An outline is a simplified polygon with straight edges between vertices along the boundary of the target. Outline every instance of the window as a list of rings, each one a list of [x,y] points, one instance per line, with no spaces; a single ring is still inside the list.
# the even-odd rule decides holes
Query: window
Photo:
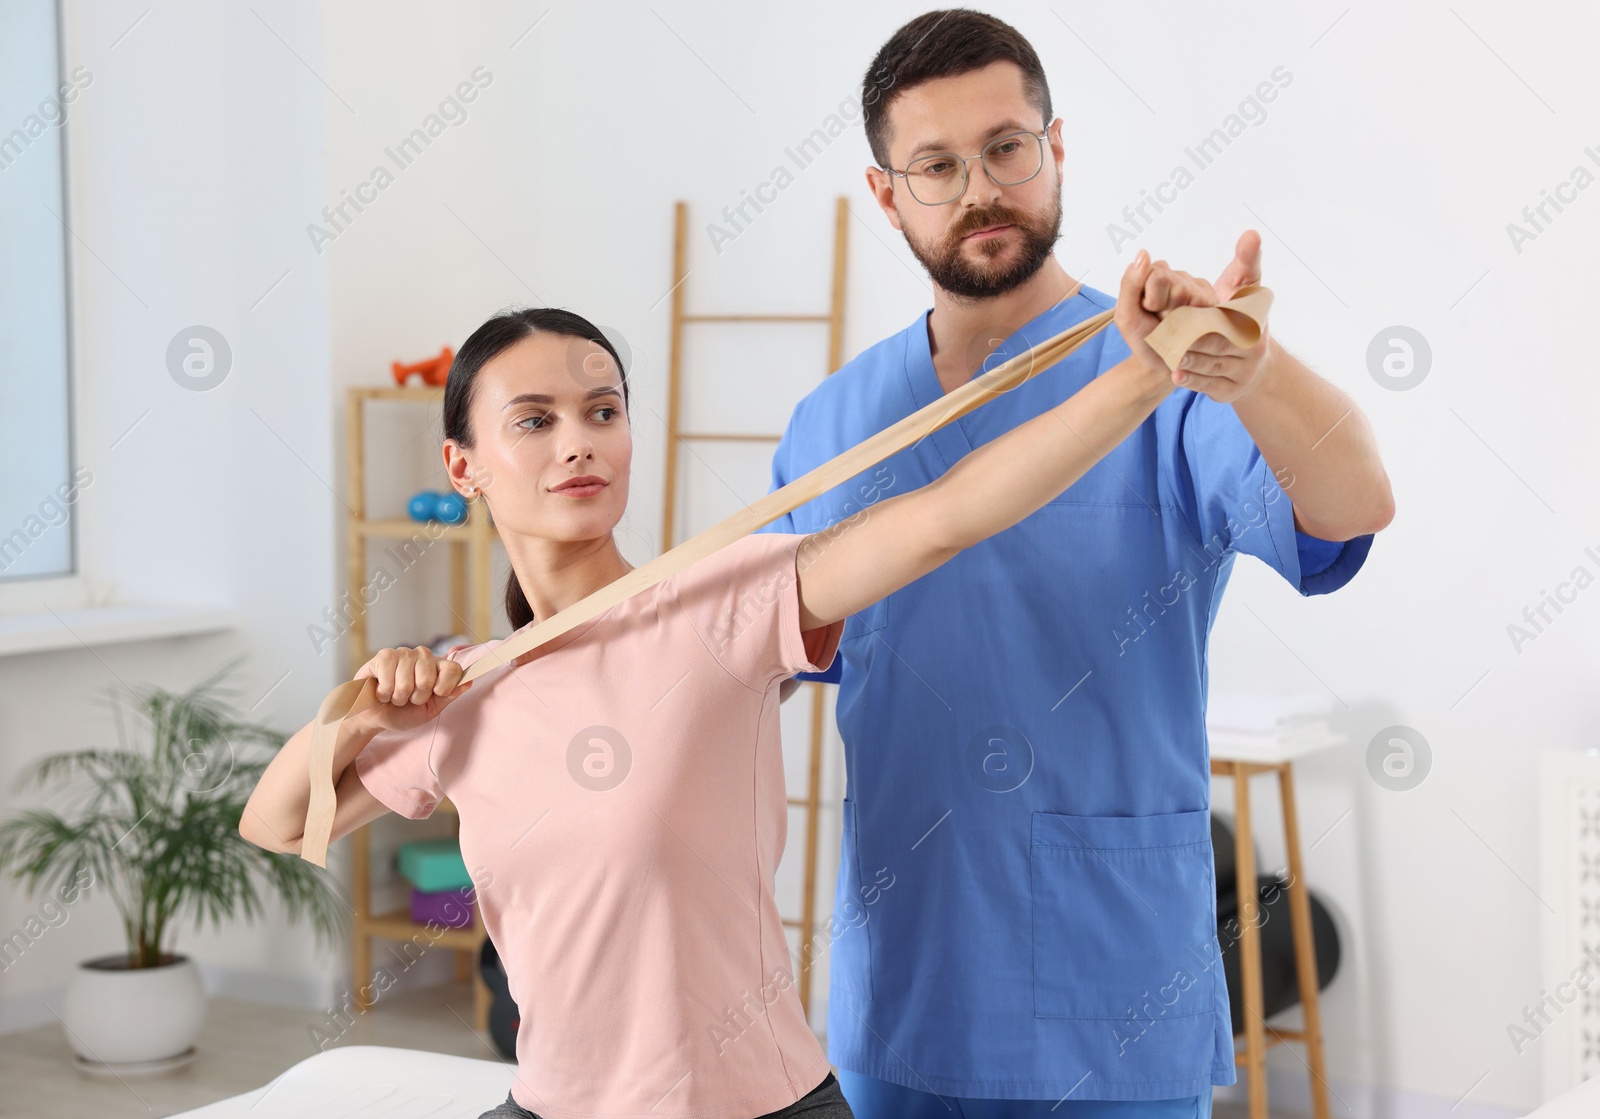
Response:
[[[88,473],[75,472],[71,420],[69,284],[63,126],[83,87],[93,79],[84,67],[65,75],[61,55],[59,11],[54,0],[7,0],[0,8],[0,485],[0,606],[17,609],[77,584],[77,500],[90,480]]]

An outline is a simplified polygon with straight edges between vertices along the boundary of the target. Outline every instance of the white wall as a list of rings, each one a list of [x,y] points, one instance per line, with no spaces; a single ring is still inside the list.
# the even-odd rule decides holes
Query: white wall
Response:
[[[1515,1054],[1505,1031],[1554,979],[1538,962],[1534,751],[1586,748],[1595,738],[1596,605],[1585,595],[1518,653],[1505,629],[1600,545],[1585,446],[1598,395],[1580,348],[1600,195],[1589,189],[1518,253],[1505,226],[1570,174],[1600,137],[1585,111],[1596,16],[1576,5],[1468,6],[1060,5],[990,4],[1031,38],[1045,60],[1069,145],[1062,262],[1106,291],[1140,244],[1190,270],[1214,276],[1243,228],[1261,230],[1278,339],[1355,397],[1378,428],[1400,511],[1357,581],[1335,597],[1304,600],[1256,564],[1240,562],[1212,644],[1214,687],[1327,688],[1352,745],[1299,769],[1309,880],[1340,918],[1346,966],[1324,1001],[1334,1087],[1356,1114],[1500,1114],[1538,1099],[1538,1057]],[[477,4],[257,5],[327,88],[246,10],[161,6],[102,62],[106,76],[81,113],[90,242],[151,304],[147,311],[91,263],[95,438],[103,448],[155,398],[163,404],[128,442],[116,496],[163,484],[193,486],[205,516],[154,528],[133,503],[99,494],[106,554],[149,586],[241,603],[254,620],[262,681],[296,670],[271,701],[287,723],[308,713],[329,675],[300,650],[300,619],[341,585],[332,529],[342,471],[333,440],[341,387],[384,379],[389,361],[431,354],[507,303],[563,304],[622,332],[632,347],[638,463],[624,545],[636,561],[657,547],[673,199],[693,206],[691,310],[822,309],[831,198],[847,194],[853,210],[847,355],[910,322],[930,301],[925,279],[864,194],[860,129],[836,140],[748,230],[716,254],[702,226],[787,161],[784,153],[852,95],[875,48],[920,5]],[[754,394],[711,385],[691,402],[693,423],[772,430],[822,370],[820,331],[694,339]],[[320,255],[304,229],[480,65],[494,78],[452,126]],[[229,399],[180,399],[142,366],[182,324],[216,319],[261,348]],[[1160,181],[1277,66],[1294,75],[1275,103],[1135,241],[1114,248],[1106,226]],[[691,483],[694,530],[766,488],[764,458],[706,455]],[[1416,727],[1432,744],[1433,770],[1416,790],[1389,793],[1367,775],[1366,742],[1391,723]],[[1365,369],[1369,341],[1396,323],[1421,330],[1435,355],[1428,380],[1408,392],[1382,388]],[[89,59],[140,14],[138,5],[78,19]],[[422,437],[420,458],[394,492],[427,478],[432,453]],[[255,312],[242,311],[285,269],[292,274]],[[1301,1072],[1288,1048],[1271,1056],[1283,1076]],[[180,478],[170,464],[176,447],[198,466]],[[151,671],[186,677],[177,653]],[[1266,866],[1281,860],[1281,842],[1264,835]]]
[[[1514,653],[1504,628],[1599,543],[1588,470],[1573,468],[1597,399],[1577,348],[1600,197],[1590,190],[1518,254],[1504,228],[1586,157],[1584,66],[1596,18],[1575,5],[1383,7],[1159,4],[1140,7],[989,4],[1031,38],[1047,64],[1069,147],[1061,260],[1105,291],[1141,244],[1191,271],[1215,276],[1244,228],[1262,232],[1277,338],[1356,398],[1378,428],[1400,507],[1362,575],[1338,596],[1304,600],[1258,565],[1240,563],[1212,645],[1215,687],[1328,688],[1351,747],[1301,766],[1300,785],[1309,879],[1337,911],[1345,934],[1345,969],[1325,996],[1331,1075],[1353,1108],[1525,1107],[1539,1095],[1538,1060],[1515,1054],[1504,1030],[1545,987],[1536,949],[1534,750],[1586,747],[1594,738],[1595,605],[1581,599],[1535,642]],[[672,200],[692,204],[691,310],[819,309],[825,296],[829,203],[843,192],[853,208],[847,355],[902,327],[929,304],[928,288],[902,242],[872,209],[861,180],[868,154],[858,127],[831,145],[744,234],[716,254],[702,226],[772,174],[789,149],[853,94],[875,48],[920,4],[608,4],[487,5],[466,19],[430,5],[337,4],[326,9],[328,80],[359,112],[329,108],[330,178],[336,190],[357,178],[477,64],[495,73],[464,125],[452,129],[330,250],[335,377],[362,381],[395,356],[430,352],[506,302],[555,302],[622,330],[634,347],[639,441],[629,554],[648,556],[657,532]],[[704,422],[772,429],[821,366],[817,334],[768,330],[738,340],[731,377],[762,379],[762,395],[697,399]],[[1106,226],[1160,182],[1278,66],[1293,76],[1274,102],[1138,239],[1114,249]],[[1417,727],[1433,746],[1433,772],[1408,794],[1380,789],[1366,773],[1365,744],[1391,723]],[[1365,369],[1370,339],[1395,323],[1420,329],[1435,354],[1431,375],[1409,392],[1381,388]],[[712,459],[696,484],[706,520],[727,510],[715,494],[764,492],[761,462]],[[1262,843],[1270,867],[1283,851],[1269,826]],[[1287,1049],[1272,1058],[1289,1075],[1301,1068]]]
[[[39,793],[14,791],[13,780],[25,765],[47,752],[116,744],[111,719],[92,700],[107,687],[157,685],[182,691],[242,651],[252,658],[237,677],[239,707],[259,721],[291,730],[305,722],[336,678],[331,655],[317,656],[305,634],[340,582],[330,558],[338,522],[328,375],[328,291],[326,262],[296,257],[302,214],[320,205],[325,183],[322,88],[273,32],[314,63],[320,50],[318,9],[310,2],[258,6],[272,30],[241,4],[69,4],[65,38],[67,68],[84,65],[94,76],[70,110],[68,129],[76,314],[79,461],[96,479],[83,495],[84,564],[124,599],[228,607],[245,619],[237,633],[0,658],[0,816],[39,803]],[[95,892],[0,977],[0,1027],[55,1021],[48,1011],[77,961],[122,949],[122,930],[108,897]],[[279,974],[278,987],[303,1001],[320,996],[327,980],[305,964],[314,957],[310,933],[274,923],[179,935],[178,948],[203,960],[222,990],[234,975]],[[234,365],[219,387],[202,392],[181,387],[168,372],[166,349],[175,334],[197,324],[214,327],[230,342]],[[39,907],[8,880],[0,893],[0,929],[13,930]]]

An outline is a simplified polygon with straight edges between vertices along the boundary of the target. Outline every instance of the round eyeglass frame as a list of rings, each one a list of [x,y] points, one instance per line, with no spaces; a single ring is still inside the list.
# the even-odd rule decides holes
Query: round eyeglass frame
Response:
[[[880,169],[892,176],[897,176],[906,181],[908,192],[920,204],[930,206],[946,205],[959,200],[965,192],[970,178],[967,165],[970,161],[977,160],[983,162],[985,172],[996,185],[1013,186],[1028,182],[1042,171],[1044,164],[1043,147],[1049,133],[1047,128],[1038,132],[1020,130],[996,137],[985,144],[978,154],[966,158],[953,152],[936,152],[916,158],[904,171],[886,167]],[[927,202],[917,196],[909,181],[909,172],[913,165],[940,158],[946,158],[959,162],[961,169],[961,179],[960,186],[951,197],[940,202]],[[990,149],[1002,142],[1022,136],[1034,137],[1039,146],[1039,164],[1032,173],[1020,179],[1008,182],[996,176],[985,158]]]

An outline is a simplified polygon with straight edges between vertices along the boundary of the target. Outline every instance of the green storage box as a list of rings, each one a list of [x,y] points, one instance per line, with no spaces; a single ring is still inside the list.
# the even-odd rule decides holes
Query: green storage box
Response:
[[[400,874],[419,890],[428,893],[469,888],[473,885],[455,838],[443,838],[402,843],[398,850],[398,869]]]

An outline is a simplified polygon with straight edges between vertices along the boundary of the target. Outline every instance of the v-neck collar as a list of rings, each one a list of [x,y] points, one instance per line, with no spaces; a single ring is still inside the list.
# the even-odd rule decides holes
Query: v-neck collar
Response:
[[[1084,287],[1080,286],[1074,295],[1049,307],[1012,333],[986,357],[974,376],[1011,358],[1088,316],[1093,307],[1084,296]],[[932,361],[928,324],[933,309],[929,307],[909,330],[905,354],[905,370],[915,407],[920,409],[947,395],[942,388]],[[935,431],[928,437],[940,454],[947,469],[974,449],[966,427],[968,417],[963,417]]]

